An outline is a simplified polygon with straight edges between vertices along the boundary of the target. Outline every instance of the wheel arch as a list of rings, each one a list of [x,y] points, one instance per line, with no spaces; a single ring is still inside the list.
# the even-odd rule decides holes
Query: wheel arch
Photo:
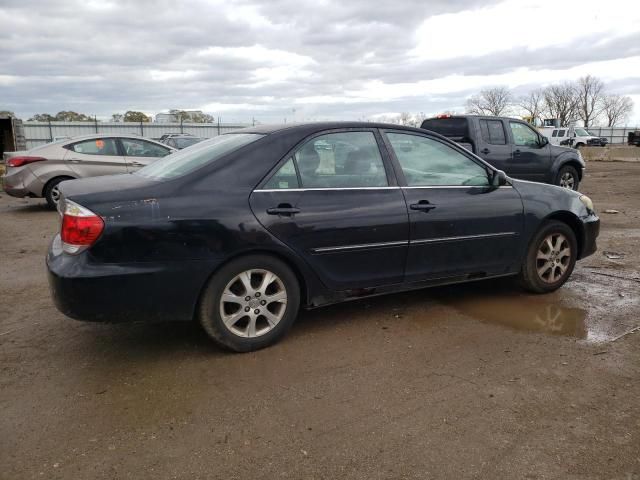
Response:
[[[544,221],[555,220],[567,224],[571,228],[575,235],[578,249],[577,258],[581,258],[584,245],[584,228],[582,223],[576,215],[569,211],[557,211],[545,217]]]
[[[66,173],[62,174],[55,175],[50,178],[45,182],[44,182],[40,196],[43,197],[45,196],[45,193],[49,185],[53,182],[59,179],[68,180],[73,180],[78,178],[72,176],[65,172]]]
[[[291,258],[282,252],[266,248],[239,251],[231,255],[218,265],[206,278],[199,290],[194,307],[193,306],[192,318],[195,319],[206,288],[213,277],[218,271],[231,262],[246,256],[257,255],[263,255],[272,257],[281,261],[290,268],[298,281],[300,290],[301,306],[308,305],[311,299],[309,286],[307,281],[302,272],[302,268]]]

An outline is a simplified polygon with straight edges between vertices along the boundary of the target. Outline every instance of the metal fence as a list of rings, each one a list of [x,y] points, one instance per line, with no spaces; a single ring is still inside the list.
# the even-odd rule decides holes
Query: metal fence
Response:
[[[27,149],[50,142],[59,137],[70,137],[95,133],[120,134],[134,134],[153,139],[159,139],[163,134],[174,133],[183,133],[206,138],[210,138],[231,131],[249,126],[249,124],[229,123],[154,123],[120,122],[23,122]]]
[[[626,127],[588,127],[587,131],[593,135],[599,137],[604,137],[608,139],[610,144],[627,144],[628,138],[628,134],[631,132],[640,130],[640,127],[636,126],[637,127],[624,126]]]

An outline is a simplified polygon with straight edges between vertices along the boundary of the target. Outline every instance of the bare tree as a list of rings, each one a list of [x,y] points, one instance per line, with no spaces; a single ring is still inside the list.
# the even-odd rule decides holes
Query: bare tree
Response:
[[[623,96],[614,94],[605,96],[602,101],[602,107],[603,113],[607,121],[607,126],[612,127],[617,125],[622,122],[626,121],[633,110],[634,105],[632,99],[628,96]]]
[[[496,87],[482,90],[479,95],[472,96],[467,101],[466,109],[468,113],[483,115],[501,116],[507,113],[511,106],[512,94],[506,87]]]
[[[523,96],[519,97],[517,104],[520,108],[526,112],[527,116],[531,117],[531,121],[535,124],[536,120],[541,119],[544,108],[544,94],[542,89],[536,89]]]
[[[399,118],[399,123],[402,125],[412,125],[412,116],[410,113],[406,112],[401,112]]]
[[[569,122],[575,120],[577,116],[578,104],[576,90],[572,84],[567,83],[548,86],[543,92],[545,108],[544,113],[550,117],[559,119],[561,126],[567,126]]]
[[[577,106],[577,113],[579,117],[583,122],[585,127],[589,127],[601,112],[602,106],[602,100],[604,96],[604,83],[596,77],[588,75],[579,79],[575,88],[576,92]]]

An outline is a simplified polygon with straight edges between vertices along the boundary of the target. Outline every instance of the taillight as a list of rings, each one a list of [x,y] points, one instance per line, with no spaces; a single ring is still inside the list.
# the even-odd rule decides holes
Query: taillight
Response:
[[[64,204],[61,209],[62,217],[61,236],[63,251],[70,254],[76,254],[85,250],[95,243],[104,229],[104,221],[97,215],[88,209],[74,202],[64,199]]]
[[[6,161],[6,165],[10,167],[20,167],[28,164],[42,161],[46,161],[47,159],[42,157],[28,156],[17,156],[11,158]]]

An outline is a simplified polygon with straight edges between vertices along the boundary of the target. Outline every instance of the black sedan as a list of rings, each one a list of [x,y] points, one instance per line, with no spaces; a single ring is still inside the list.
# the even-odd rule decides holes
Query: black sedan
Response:
[[[273,344],[288,331],[301,307],[309,308],[371,295],[504,276],[516,276],[523,287],[534,292],[549,292],[561,287],[570,275],[577,260],[594,253],[600,224],[589,197],[555,186],[510,179],[462,147],[433,132],[394,125],[351,122],[249,128],[201,142],[129,175],[68,181],[61,184],[61,230],[52,243],[47,258],[50,283],[57,308],[69,317],[93,321],[130,321],[142,319],[198,320],[214,341],[235,351],[249,351]]]

